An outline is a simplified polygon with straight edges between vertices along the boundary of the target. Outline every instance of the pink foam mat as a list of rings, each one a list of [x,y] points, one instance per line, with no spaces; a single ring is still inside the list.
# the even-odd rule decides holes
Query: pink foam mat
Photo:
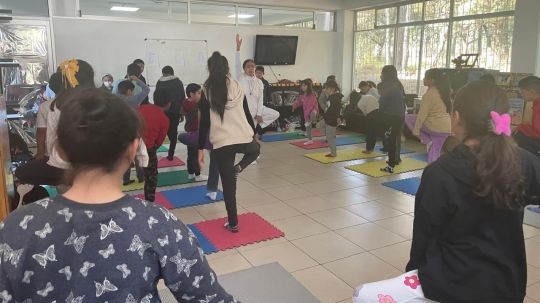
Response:
[[[165,157],[158,160],[158,168],[165,168],[170,167],[181,166],[185,165],[185,162],[175,156],[172,161],[170,161]]]

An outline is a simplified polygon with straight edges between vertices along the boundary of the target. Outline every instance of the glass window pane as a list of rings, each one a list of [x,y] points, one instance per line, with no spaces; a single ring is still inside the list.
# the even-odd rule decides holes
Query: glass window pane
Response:
[[[187,3],[171,2],[170,1],[171,13],[171,18],[177,20],[187,21],[188,17],[188,7]]]
[[[450,1],[446,0],[433,0],[425,2],[425,17],[424,15],[425,20],[432,20],[449,18],[450,12]]]
[[[356,14],[356,30],[365,30],[374,29],[375,23],[375,10],[368,10],[364,11],[357,11]]]
[[[400,11],[399,22],[402,23],[406,23],[410,22],[421,21],[422,19],[422,15],[423,3],[420,2],[402,6],[400,7]]]
[[[393,24],[395,24],[397,20],[397,7],[391,7],[389,8],[383,9],[379,9],[376,11],[377,21],[376,25],[379,26]]]
[[[515,7],[516,0],[455,0],[454,11],[454,16],[462,16],[478,14],[491,13],[507,11],[514,11]]]
[[[248,25],[259,25],[259,8],[240,7],[238,9],[238,22],[239,24]]]
[[[396,51],[394,63],[398,71],[398,76],[404,86],[406,93],[417,93],[419,63],[421,34],[421,26],[410,26],[408,27],[399,27],[396,39]]]
[[[155,19],[168,19],[168,3],[157,3],[152,1],[146,0],[131,1],[130,3],[118,3],[101,0],[80,0],[80,7],[83,15],[91,15],[108,16],[130,18]]]
[[[236,12],[234,6],[224,5],[220,5],[200,3],[191,3],[191,18],[192,22],[214,23],[227,24],[235,24],[236,21],[235,16]]]
[[[12,10],[14,16],[32,16],[47,17],[49,16],[48,7],[48,0],[2,0],[0,3],[0,9],[8,9]]]
[[[313,28],[313,12],[309,11],[284,10],[274,9],[264,9],[263,7],[262,12],[263,25],[282,26],[292,27]]]
[[[380,82],[380,76],[381,70],[384,65],[393,64],[394,38],[395,29],[380,29],[363,32],[355,32],[355,39],[354,66],[355,86],[361,81],[370,80],[376,83]]]
[[[334,12],[315,12],[315,30],[320,31],[334,31]]]
[[[420,80],[422,80],[425,72],[429,69],[434,68],[442,68],[446,67],[446,60],[449,24],[447,23],[441,23],[429,24],[424,26],[423,49],[422,58]],[[420,87],[419,95],[424,94],[427,88],[422,85]]]
[[[483,68],[499,70],[503,72],[509,72],[511,60],[513,31],[514,27],[514,16],[502,17],[460,21],[454,23],[452,41],[452,58],[455,58],[462,54],[470,54],[479,53],[479,66]]]

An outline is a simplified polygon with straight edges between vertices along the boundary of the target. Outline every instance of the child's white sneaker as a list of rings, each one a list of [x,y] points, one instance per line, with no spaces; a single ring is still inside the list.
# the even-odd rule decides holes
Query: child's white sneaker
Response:
[[[306,142],[302,144],[304,145],[310,145],[314,143],[313,140],[309,140]]]
[[[217,198],[217,192],[208,192],[206,195],[210,200],[215,201]]]
[[[188,179],[191,180],[195,179],[196,178],[195,174],[188,174]]]
[[[200,174],[202,175],[195,176],[195,181],[199,182],[203,181],[207,181],[208,180],[208,176],[204,175]]]

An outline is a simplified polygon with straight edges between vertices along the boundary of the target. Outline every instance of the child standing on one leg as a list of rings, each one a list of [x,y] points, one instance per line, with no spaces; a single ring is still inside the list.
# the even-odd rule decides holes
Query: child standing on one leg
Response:
[[[181,112],[185,117],[185,130],[189,133],[198,131],[199,123],[199,110],[198,103],[201,98],[201,86],[191,82],[186,89],[187,99],[182,103]],[[196,144],[187,144],[188,158],[187,157],[188,179],[197,181],[198,182],[208,180],[207,176],[201,174],[198,162],[198,149]]]
[[[144,189],[145,200],[154,202],[157,183],[158,167],[157,150],[163,143],[167,134],[169,126],[169,120],[165,113],[166,110],[170,107],[171,101],[167,92],[162,90],[156,90],[153,96],[154,104],[144,104],[139,107],[138,111],[145,123],[145,130],[143,134],[143,140],[146,146],[149,158],[148,166],[144,170],[144,176],[145,180]]]
[[[305,122],[306,134],[309,140],[303,144],[308,145],[313,143],[312,136],[312,124],[317,122],[317,117],[319,113],[317,97],[313,89],[313,83],[311,79],[306,79],[301,82],[301,94],[297,100],[293,103],[292,108],[293,112],[302,105]]]
[[[338,84],[334,81],[327,81],[324,90],[327,96],[329,96],[329,106],[324,114],[324,119],[326,126],[326,136],[328,144],[330,148],[330,153],[325,156],[327,157],[337,157],[336,140],[336,129],[340,119],[341,105],[341,100],[343,96],[340,92]]]

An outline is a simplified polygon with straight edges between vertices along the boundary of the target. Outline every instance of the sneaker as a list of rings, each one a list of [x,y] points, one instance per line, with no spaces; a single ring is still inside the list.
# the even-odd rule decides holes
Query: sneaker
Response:
[[[257,160],[256,160],[252,162],[251,165],[257,165]]]
[[[388,167],[382,168],[381,167],[380,171],[392,174],[394,173],[394,168],[390,166],[386,166]]]
[[[325,157],[337,157],[337,155],[333,155],[330,153],[331,154],[326,154]]]
[[[195,176],[194,179],[195,181],[199,182],[203,181],[207,181],[208,180],[208,176],[204,175],[200,174],[202,175]]]
[[[167,160],[172,161],[173,161],[173,158],[175,157],[171,156],[167,156]]]
[[[217,198],[217,192],[208,192],[206,195],[210,200],[215,201]]]
[[[191,180],[195,179],[196,178],[195,174],[188,174],[188,179]]]
[[[302,144],[304,145],[310,145],[314,143],[313,140],[309,140],[306,142]]]
[[[239,230],[238,226],[233,226],[235,227],[230,226],[229,223],[225,223],[224,228],[233,233],[238,233],[239,231]]]

